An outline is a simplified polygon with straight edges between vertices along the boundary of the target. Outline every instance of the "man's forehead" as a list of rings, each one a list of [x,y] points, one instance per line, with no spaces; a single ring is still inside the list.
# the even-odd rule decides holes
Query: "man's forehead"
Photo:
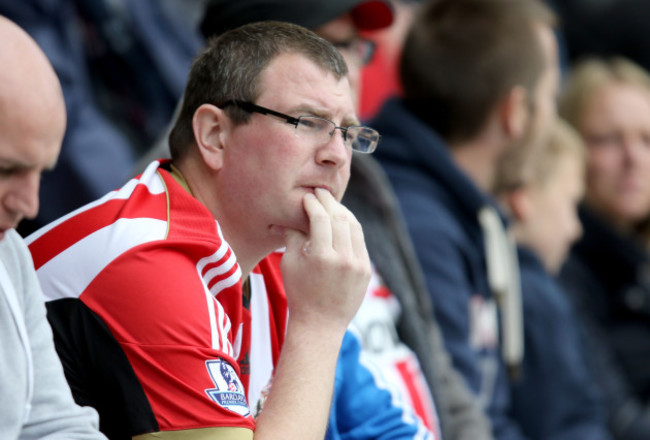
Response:
[[[292,52],[280,54],[271,60],[261,73],[259,79],[259,103],[265,102],[270,105],[285,105],[284,111],[290,108],[317,111],[325,114],[321,116],[332,116],[337,115],[346,119],[356,119],[351,89],[347,77],[337,78],[335,74],[322,68],[308,57],[300,53]]]
[[[314,73],[318,72],[325,75],[329,74],[333,75],[333,73],[324,68],[308,55],[302,52],[295,50],[285,50],[278,53],[272,58],[269,61],[262,71],[261,75],[267,74],[274,71],[284,71],[287,73],[300,73],[304,70]]]

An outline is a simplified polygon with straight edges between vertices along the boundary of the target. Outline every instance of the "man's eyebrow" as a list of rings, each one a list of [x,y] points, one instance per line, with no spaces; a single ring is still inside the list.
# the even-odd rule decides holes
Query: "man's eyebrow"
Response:
[[[319,109],[305,105],[301,105],[292,110],[292,113],[299,115],[297,116],[307,115],[311,115],[319,117],[330,120],[332,120],[331,114],[325,110]],[[361,125],[360,121],[356,117],[351,118],[347,117],[341,121],[341,126],[346,127],[354,125]]]
[[[345,127],[352,126],[357,126],[362,125],[360,121],[358,119],[354,118],[350,119],[344,119],[346,120],[342,121],[342,125]]]
[[[304,104],[302,104],[292,109],[291,112],[300,116],[305,115],[311,115],[326,118],[330,117],[329,116],[326,111]]]

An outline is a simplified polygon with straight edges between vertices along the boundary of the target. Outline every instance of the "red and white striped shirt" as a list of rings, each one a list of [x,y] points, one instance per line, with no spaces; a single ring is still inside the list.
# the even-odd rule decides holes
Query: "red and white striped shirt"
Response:
[[[48,305],[49,313],[68,313],[67,320],[77,318],[69,309],[83,303],[84,314],[93,318],[78,321],[90,322],[97,317],[106,327],[128,360],[128,364],[107,370],[109,376],[132,375],[136,378],[111,377],[104,380],[137,385],[116,392],[115,399],[128,401],[130,394],[144,395],[143,403],[121,415],[130,427],[130,436],[146,432],[225,426],[253,428],[254,423],[245,398],[249,380],[250,313],[242,303],[241,273],[234,254],[223,237],[218,224],[208,210],[177,183],[170,173],[154,162],[140,176],[129,181],[125,186],[45,227],[28,238],[28,243]],[[277,319],[281,328],[269,331],[276,319],[272,313],[254,328],[272,340],[273,353],[267,353],[276,361],[283,335],[286,307],[281,307],[285,316]],[[62,341],[60,334],[57,349],[74,351],[62,358],[80,358],[84,348],[76,341]],[[83,368],[106,368],[99,365],[69,365],[68,377]],[[251,285],[258,289],[265,285],[255,278],[260,275],[252,274]],[[99,344],[103,339],[87,336],[86,344]],[[267,302],[255,300],[252,306],[269,308]],[[88,331],[88,324],[79,323],[78,332]],[[156,421],[143,423],[142,418]],[[268,295],[252,295],[254,299]]]

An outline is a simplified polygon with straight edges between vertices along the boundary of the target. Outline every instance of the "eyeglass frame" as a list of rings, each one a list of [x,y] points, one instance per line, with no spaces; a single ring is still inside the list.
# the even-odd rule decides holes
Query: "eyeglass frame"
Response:
[[[238,100],[228,100],[217,107],[224,109],[229,106],[233,105],[249,113],[258,113],[267,116],[273,116],[282,119],[287,123],[296,126],[296,131],[303,117],[314,118],[326,121],[330,123],[334,126],[330,135],[330,140],[334,134],[335,130],[340,130],[343,136],[344,142],[347,142],[348,129],[352,127],[357,127],[366,129],[377,133],[377,140],[371,151],[362,151],[354,148],[350,145],[349,147],[354,151],[361,154],[370,154],[375,151],[381,140],[381,136],[376,130],[366,126],[358,125],[351,125],[347,127],[338,126],[333,121],[319,116],[311,115],[302,115],[298,117],[294,117],[253,103],[248,101]]]

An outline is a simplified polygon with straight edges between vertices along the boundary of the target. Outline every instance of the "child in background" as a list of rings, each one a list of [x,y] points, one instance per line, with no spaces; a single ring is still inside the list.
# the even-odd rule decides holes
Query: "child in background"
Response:
[[[585,147],[579,135],[564,121],[558,120],[549,142],[528,157],[520,148],[501,161],[495,189],[496,195],[512,218],[511,231],[518,246],[524,317],[525,351],[521,376],[513,387],[513,401],[514,415],[526,435],[532,439],[609,439],[596,383],[591,378],[584,355],[576,318],[571,303],[554,279],[565,260],[573,242],[578,239],[582,231],[577,214],[577,206],[583,195],[585,175]]]

